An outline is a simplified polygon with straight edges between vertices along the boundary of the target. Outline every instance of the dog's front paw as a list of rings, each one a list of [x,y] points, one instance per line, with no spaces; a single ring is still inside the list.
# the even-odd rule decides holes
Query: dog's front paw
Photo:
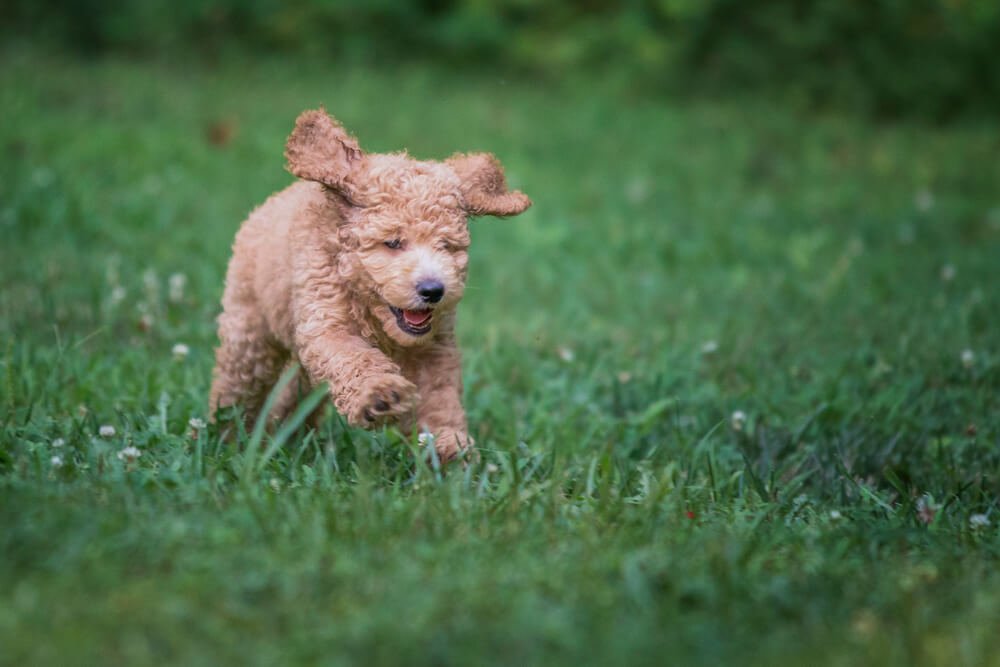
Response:
[[[439,460],[444,463],[460,459],[466,462],[473,462],[478,460],[478,453],[476,449],[474,440],[464,432],[443,429],[431,436],[435,451]]]
[[[398,374],[385,373],[371,376],[362,379],[352,401],[347,405],[338,407],[352,426],[369,427],[399,418],[413,410],[417,400],[417,391],[415,385]]]

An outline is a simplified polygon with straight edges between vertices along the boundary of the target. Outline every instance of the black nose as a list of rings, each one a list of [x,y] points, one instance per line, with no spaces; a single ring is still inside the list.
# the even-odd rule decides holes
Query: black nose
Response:
[[[418,283],[416,288],[417,292],[426,303],[436,303],[440,301],[444,294],[445,290],[443,283],[437,280],[423,280]]]

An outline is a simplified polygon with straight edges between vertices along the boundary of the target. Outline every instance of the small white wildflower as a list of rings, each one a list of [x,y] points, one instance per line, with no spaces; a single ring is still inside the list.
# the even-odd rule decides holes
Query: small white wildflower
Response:
[[[965,368],[972,368],[975,362],[975,353],[970,349],[964,349],[961,353],[960,357],[962,363]]]
[[[730,422],[732,429],[736,431],[742,431],[747,421],[747,416],[745,412],[741,410],[737,410],[732,413]]]
[[[568,363],[573,361],[575,359],[575,355],[572,349],[566,346],[560,346],[557,350],[558,355],[563,361]]]
[[[281,490],[281,481],[275,477],[271,477],[269,481],[270,486],[273,491],[278,492]]]
[[[488,463],[486,466],[486,472],[490,474],[496,473],[499,471],[499,467],[496,464],[492,463]]]
[[[928,212],[934,205],[934,195],[928,189],[923,189],[916,193],[914,198],[914,202],[918,210],[922,212]]]
[[[126,288],[120,285],[116,285],[111,291],[110,297],[110,301],[114,306],[124,301],[127,295],[127,291]]]
[[[639,204],[647,199],[649,192],[649,182],[644,178],[640,177],[629,180],[625,188],[626,197],[631,204]]]
[[[142,332],[146,332],[150,331],[153,327],[155,323],[155,319],[150,313],[146,312],[141,315],[138,322],[138,327]]]
[[[970,516],[969,521],[970,527],[974,529],[984,528],[990,526],[990,521],[988,515],[983,513],[978,513]]]
[[[941,504],[936,503],[930,494],[925,494],[918,499],[916,506],[916,512],[918,520],[923,523],[928,525],[934,522]]]
[[[951,282],[955,278],[957,271],[954,265],[949,263],[942,266],[939,273],[940,279],[944,282]]]
[[[417,441],[419,446],[423,447],[434,443],[434,435],[428,431],[425,430],[418,434]]]
[[[156,273],[154,269],[150,268],[144,271],[142,278],[145,289],[148,295],[155,296],[159,291],[159,281]]]
[[[114,426],[110,425],[101,425],[99,428],[99,433],[100,437],[105,438],[113,438],[116,434],[116,430]]]
[[[189,419],[188,424],[191,428],[197,431],[203,430],[206,426],[206,422],[202,419],[197,417],[193,417]]]
[[[53,468],[61,468],[64,464],[63,458],[59,455],[55,455],[50,458],[50,463]]]
[[[60,448],[64,446],[66,441],[62,438],[57,438],[52,441],[51,446],[54,448]]]
[[[617,379],[619,383],[624,384],[628,383],[632,378],[632,374],[626,371],[622,371],[617,374]]]
[[[117,453],[117,458],[128,463],[131,463],[137,460],[143,454],[140,450],[134,446],[131,445],[124,448]]]
[[[717,352],[719,348],[718,342],[715,340],[707,340],[701,347],[701,353],[705,355],[709,355],[713,354]]]
[[[840,520],[842,517],[841,511],[837,510],[831,510],[829,514],[830,519],[836,521],[836,520]]]
[[[187,278],[183,273],[174,273],[169,276],[168,281],[168,297],[171,302],[176,303],[183,301]]]
[[[181,361],[185,359],[189,354],[190,350],[189,346],[183,343],[176,343],[172,348],[172,352],[173,358],[177,361]]]

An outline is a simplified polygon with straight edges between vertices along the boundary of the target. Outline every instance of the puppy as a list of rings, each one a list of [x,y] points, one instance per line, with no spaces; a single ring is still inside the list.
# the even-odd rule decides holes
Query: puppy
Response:
[[[490,153],[458,154],[444,161],[417,161],[405,153],[373,154],[362,151],[357,141],[323,110],[302,112],[286,144],[287,169],[301,180],[273,195],[253,212],[238,231],[226,277],[209,412],[239,404],[248,423],[255,420],[283,370],[294,361],[300,365],[300,384],[280,398],[273,416],[280,417],[294,407],[295,399],[310,387],[326,382],[334,405],[351,425],[367,427],[394,422],[404,429],[431,432],[439,458],[448,461],[472,446],[462,403],[461,361],[454,334],[456,307],[462,297],[467,273],[470,216],[515,216],[530,207],[530,199],[519,191],[508,191],[501,165]]]

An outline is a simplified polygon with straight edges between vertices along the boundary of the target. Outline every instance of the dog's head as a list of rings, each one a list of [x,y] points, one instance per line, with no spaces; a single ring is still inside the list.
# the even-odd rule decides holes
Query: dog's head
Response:
[[[370,305],[368,312],[380,322],[386,334],[400,345],[417,345],[431,339],[440,322],[446,321],[463,294],[466,280],[469,242],[468,217],[482,215],[509,216],[523,212],[532,202],[519,191],[508,192],[501,164],[489,153],[456,155],[443,162],[414,160],[404,153],[374,154],[362,152],[356,140],[323,110],[302,112],[285,148],[289,171],[298,177],[324,184],[339,213],[329,232],[337,236],[340,247],[340,272]]]

